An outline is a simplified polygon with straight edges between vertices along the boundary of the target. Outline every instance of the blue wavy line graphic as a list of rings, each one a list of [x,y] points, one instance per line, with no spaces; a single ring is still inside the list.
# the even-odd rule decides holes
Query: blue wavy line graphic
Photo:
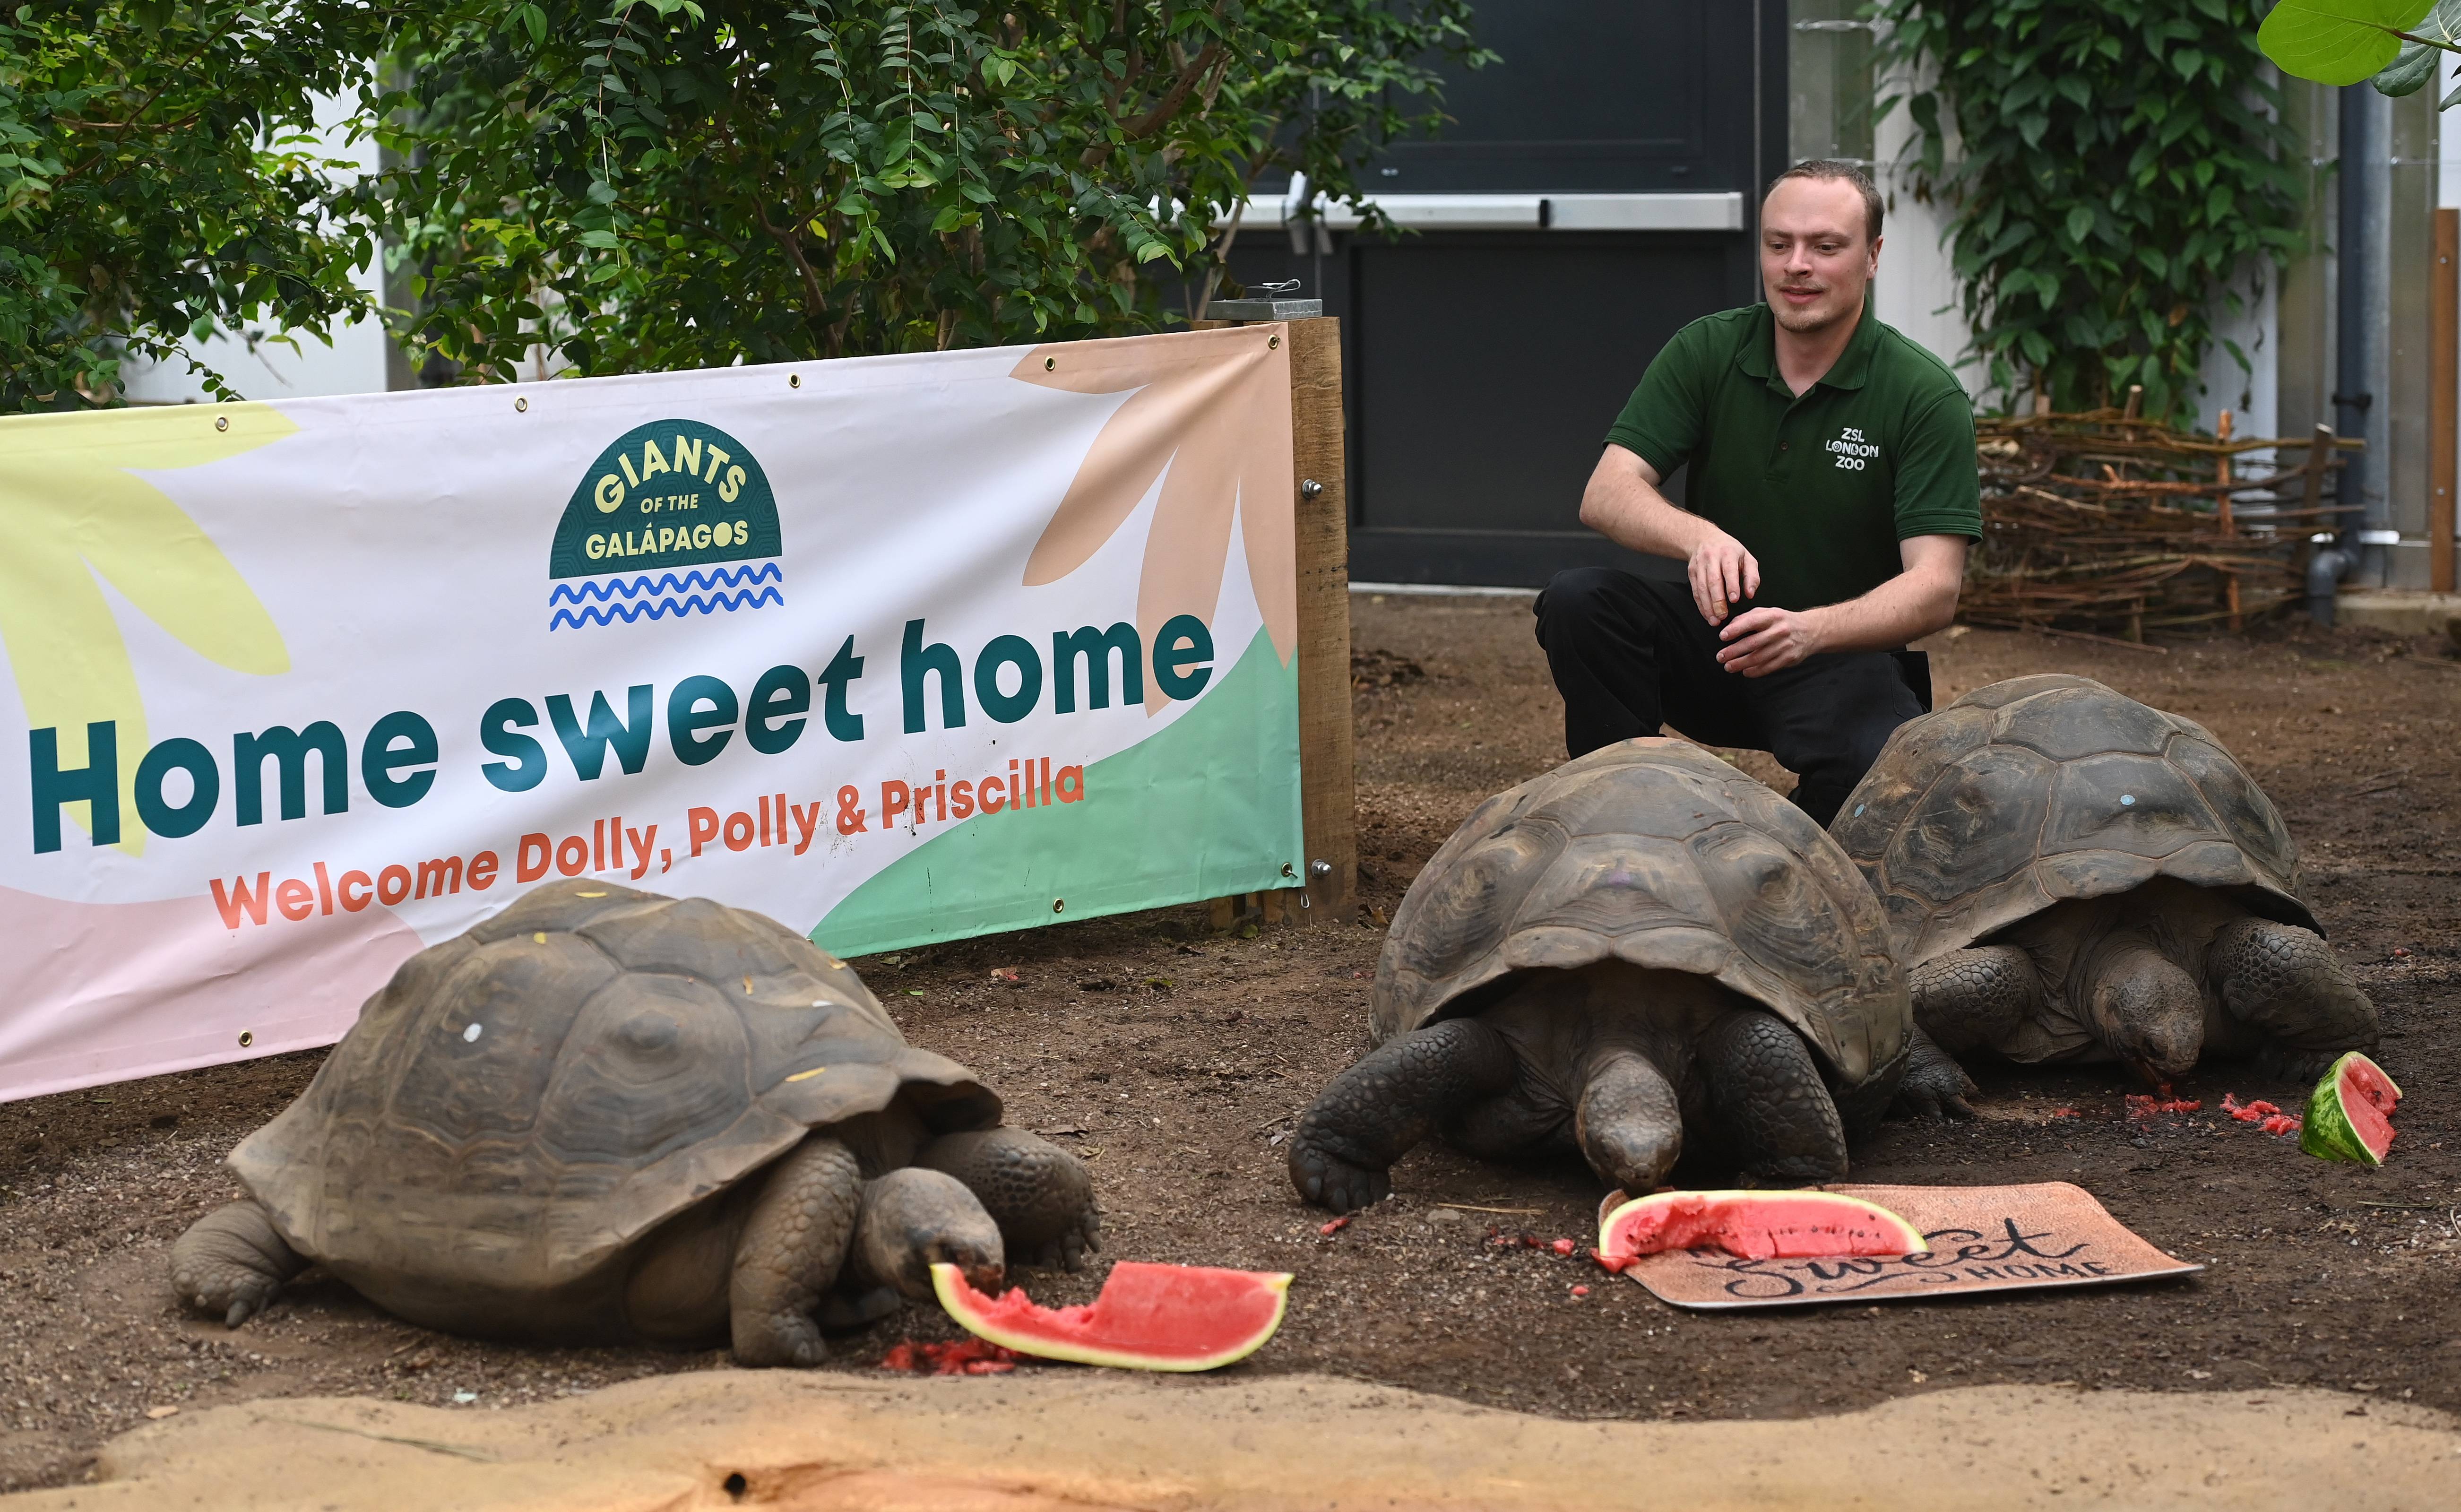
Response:
[[[644,617],[655,621],[672,614],[680,619],[696,612],[707,614],[772,605],[783,606],[782,594],[774,586],[761,589],[757,595],[747,588],[733,593],[695,594],[685,599],[669,595],[646,602],[583,607],[577,613],[571,608],[557,608],[549,624],[550,631],[565,628],[578,628],[589,625],[610,625],[618,619],[629,624]]]
[[[706,574],[695,568],[679,580],[672,570],[659,574],[654,580],[647,573],[626,580],[619,577],[605,583],[557,583],[552,589],[548,605],[608,602],[618,596],[631,599],[653,593],[688,593],[704,589],[747,587],[763,583],[782,583],[782,574],[777,562],[766,562],[736,567],[714,567]]]

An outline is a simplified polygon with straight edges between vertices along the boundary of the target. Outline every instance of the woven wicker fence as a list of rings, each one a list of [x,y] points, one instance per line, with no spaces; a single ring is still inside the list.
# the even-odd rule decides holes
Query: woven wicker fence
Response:
[[[1978,625],[2055,629],[2141,642],[2147,629],[2215,627],[2235,630],[2300,595],[2313,534],[2336,528],[2343,512],[2336,489],[2343,451],[2359,447],[2320,426],[2313,437],[2234,439],[2227,411],[2215,437],[2189,434],[2115,410],[1978,419],[1985,540],[1969,560],[1959,616]]]

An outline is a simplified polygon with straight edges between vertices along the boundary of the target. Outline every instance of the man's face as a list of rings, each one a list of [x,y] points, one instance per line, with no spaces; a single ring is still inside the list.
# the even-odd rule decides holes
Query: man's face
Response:
[[[1880,242],[1868,237],[1866,209],[1859,191],[1848,181],[1798,178],[1782,181],[1766,199],[1762,215],[1761,266],[1766,297],[1779,325],[1791,331],[1810,333],[1853,318],[1864,304],[1868,285],[1875,272]]]

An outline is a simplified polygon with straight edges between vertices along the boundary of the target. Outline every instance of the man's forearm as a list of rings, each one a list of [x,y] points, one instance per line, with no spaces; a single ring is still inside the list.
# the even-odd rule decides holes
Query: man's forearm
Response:
[[[1713,525],[1666,500],[1637,456],[1612,445],[1584,491],[1580,512],[1581,522],[1622,546],[1640,553],[1685,560]]]
[[[1816,619],[1818,647],[1825,651],[1856,651],[1895,649],[1947,627],[1955,617],[1961,576],[1935,568],[1908,569],[1856,598],[1809,611]]]

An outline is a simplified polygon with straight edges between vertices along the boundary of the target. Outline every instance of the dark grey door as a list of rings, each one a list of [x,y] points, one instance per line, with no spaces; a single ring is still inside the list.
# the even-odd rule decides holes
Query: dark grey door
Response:
[[[1446,108],[1456,120],[1440,138],[1398,144],[1370,171],[1370,181],[1398,219],[1428,229],[1392,239],[1288,230],[1272,223],[1281,184],[1263,184],[1232,258],[1233,274],[1247,285],[1294,277],[1345,322],[1353,580],[1533,586],[1563,566],[1602,562],[1662,572],[1579,527],[1577,502],[1607,427],[1660,345],[1686,321],[1758,297],[1749,224],[1758,186],[1784,165],[1786,101],[1784,0],[1486,0],[1476,14],[1480,39],[1505,61],[1453,80]]]

